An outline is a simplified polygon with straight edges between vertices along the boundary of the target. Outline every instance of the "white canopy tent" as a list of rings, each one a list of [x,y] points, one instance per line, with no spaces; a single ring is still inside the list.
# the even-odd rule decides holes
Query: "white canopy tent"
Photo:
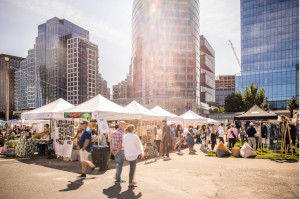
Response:
[[[49,119],[56,118],[60,118],[64,116],[59,112],[69,108],[74,107],[74,105],[73,105],[61,98],[54,101],[52,102],[39,108],[26,112],[21,114],[21,119],[34,120]]]
[[[205,118],[201,116],[190,110],[180,116],[181,117],[185,118],[184,119],[184,122],[202,122],[206,123],[207,122],[207,118]]]
[[[92,118],[104,117],[107,120],[122,120],[135,119],[139,119],[138,115],[131,111],[111,101],[99,94],[93,98],[87,101],[72,108],[64,110],[63,112],[66,113],[66,112],[71,113],[92,113]]]
[[[157,114],[164,116],[168,122],[183,122],[183,118],[167,111],[159,106],[157,106],[153,108],[152,107],[151,111]]]
[[[207,124],[216,124],[217,125],[221,123],[213,119],[209,118],[207,118]]]
[[[127,109],[137,114],[142,118],[140,119],[149,120],[161,120],[165,119],[165,117],[154,112],[148,109],[140,104],[134,100],[129,104],[126,106],[124,107]]]

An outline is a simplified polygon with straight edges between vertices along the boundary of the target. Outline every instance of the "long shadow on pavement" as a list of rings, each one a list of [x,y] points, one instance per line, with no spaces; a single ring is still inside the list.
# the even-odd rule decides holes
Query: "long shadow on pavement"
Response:
[[[281,160],[271,159],[269,160],[277,163],[298,163],[298,161],[296,160]]]
[[[83,180],[85,179],[82,178],[77,180],[76,180],[72,182],[73,181],[69,181],[70,183],[68,184],[66,189],[60,190],[59,190],[60,192],[71,191],[76,190],[84,184]]]
[[[103,194],[104,194],[109,198],[126,199],[136,199],[141,198],[142,194],[140,191],[136,196],[133,190],[135,189],[133,188],[127,188],[129,189],[121,193],[121,188],[120,184],[116,184],[106,189],[103,189]]]
[[[76,190],[84,184],[84,180],[93,179],[97,179],[94,177],[92,178],[81,178],[76,180],[72,182],[73,181],[67,181],[70,183],[68,184],[66,189],[58,190],[61,192],[71,191]]]

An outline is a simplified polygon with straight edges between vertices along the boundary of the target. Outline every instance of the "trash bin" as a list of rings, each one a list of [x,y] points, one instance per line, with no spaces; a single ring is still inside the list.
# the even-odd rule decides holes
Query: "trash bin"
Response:
[[[100,171],[106,171],[108,168],[108,164],[109,148],[104,146],[93,146],[92,153],[93,162],[96,167],[100,167]]]

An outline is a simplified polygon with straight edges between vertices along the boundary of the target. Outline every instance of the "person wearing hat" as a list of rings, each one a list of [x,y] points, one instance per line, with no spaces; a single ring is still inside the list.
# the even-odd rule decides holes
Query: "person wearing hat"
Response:
[[[253,147],[254,150],[256,150],[256,137],[255,139],[256,129],[255,130],[254,125],[251,121],[250,126],[247,130],[246,133],[248,136],[248,144],[252,147]]]
[[[88,121],[86,120],[82,120],[84,121],[80,122],[81,127],[84,131],[79,141],[78,145],[80,149],[80,160],[82,168],[82,173],[80,177],[86,177],[86,169],[87,165],[94,170],[95,166],[89,159],[90,155],[91,155],[92,143],[92,134],[91,130],[88,126]]]
[[[170,128],[167,124],[166,120],[163,120],[162,123],[163,123],[162,138],[162,157],[166,156],[169,157],[169,147],[171,143],[171,139]]]

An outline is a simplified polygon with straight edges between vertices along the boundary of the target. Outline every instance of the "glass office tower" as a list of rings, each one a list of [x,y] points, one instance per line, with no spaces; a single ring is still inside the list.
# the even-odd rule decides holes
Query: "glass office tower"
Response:
[[[242,69],[241,74],[236,74],[236,89],[242,91],[252,82],[260,88],[264,87],[266,91],[266,96],[270,105],[271,109],[286,109],[286,101],[290,99],[294,95],[299,99],[299,0],[287,0],[283,1],[273,0],[241,0],[241,37]]]
[[[156,105],[158,105],[172,112],[180,114],[190,109],[196,111],[200,102],[200,65],[199,10],[199,0],[167,0],[161,1],[133,0],[132,28],[132,57],[133,79],[133,86],[134,98],[143,104],[151,108]]]
[[[67,52],[66,48],[67,36],[71,34],[75,37],[79,37],[89,39],[89,32],[86,30],[64,19],[60,19],[56,17],[50,19],[45,23],[38,26],[38,35],[36,38],[36,53],[37,69],[40,70],[41,85],[42,91],[42,101],[44,105],[59,98],[63,98],[67,101]]]
[[[40,83],[40,77],[39,70],[37,70],[36,53],[36,52],[35,48],[28,50],[28,55],[26,59],[21,62],[20,67],[15,73],[15,110],[18,111],[34,109],[39,107],[42,106],[42,95]]]

